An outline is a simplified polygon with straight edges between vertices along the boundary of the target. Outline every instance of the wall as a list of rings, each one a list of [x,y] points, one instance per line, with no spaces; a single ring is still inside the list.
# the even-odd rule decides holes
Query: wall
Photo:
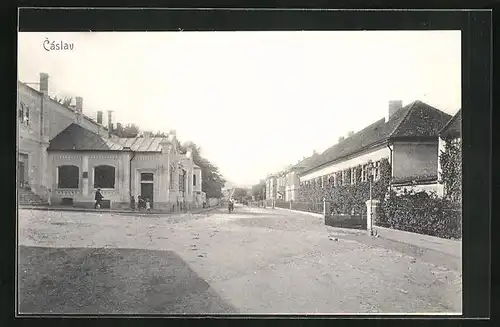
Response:
[[[45,193],[43,177],[44,168],[44,151],[47,145],[41,143],[42,139],[41,135],[42,131],[42,121],[41,94],[24,84],[18,83],[18,98],[16,112],[18,131],[18,142],[17,146],[19,154],[27,155],[27,160],[25,163],[25,179],[29,184],[34,192],[44,197]],[[26,125],[19,117],[19,110],[22,104],[29,109],[29,125]]]
[[[353,157],[337,162],[331,164],[322,168],[308,173],[300,176],[300,182],[311,180],[318,177],[325,176],[332,173],[365,164],[370,160],[374,162],[378,161],[384,158],[389,159],[390,155],[390,150],[386,145],[382,145],[378,147],[368,151],[360,152],[357,156]]]
[[[292,171],[287,174],[286,194],[285,199],[287,201],[293,201],[297,200],[298,196],[298,191],[300,187],[300,180],[298,174],[294,171]]]
[[[436,142],[421,142],[417,143],[413,142],[395,142],[393,145],[394,152],[393,153],[393,177],[397,180],[398,178],[415,177],[422,177],[432,175],[437,175],[438,169],[438,142],[436,138]]]
[[[73,198],[76,205],[88,207],[93,206],[95,193],[94,182],[94,167],[101,165],[109,165],[115,167],[115,189],[102,189],[101,192],[106,200],[110,200],[113,207],[121,207],[128,206],[129,197],[128,192],[128,159],[130,155],[128,152],[50,152],[49,157],[49,162],[52,166],[50,170],[52,189],[51,201],[55,204],[60,203],[61,199],[65,197]],[[58,167],[62,165],[74,165],[78,167],[80,176],[78,189],[58,189]],[[88,172],[88,178],[83,178],[83,172]]]

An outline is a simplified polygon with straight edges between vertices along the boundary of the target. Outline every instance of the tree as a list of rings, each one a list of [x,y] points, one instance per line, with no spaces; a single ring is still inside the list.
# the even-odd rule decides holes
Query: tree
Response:
[[[241,188],[235,188],[233,195],[235,198],[241,201],[242,201],[247,198],[248,193],[247,189]]]
[[[217,166],[213,164],[207,159],[201,156],[201,148],[193,142],[189,141],[181,145],[180,146],[181,151],[186,151],[188,147],[192,149],[192,156],[194,163],[200,167],[202,172],[202,191],[206,193],[206,198],[219,198],[223,197],[222,190],[226,182],[219,170]]]
[[[266,186],[265,184],[265,180],[261,180],[258,184],[252,186],[251,194],[257,201],[262,200],[264,200],[265,196],[265,190]]]
[[[116,135],[123,138],[134,138],[138,136],[140,132],[140,130],[138,126],[134,124],[127,124],[127,125],[120,130],[121,131],[116,130]]]
[[[56,96],[54,96],[53,100],[61,104],[66,107],[69,107],[72,102],[73,98],[71,97],[66,97],[63,99]]]

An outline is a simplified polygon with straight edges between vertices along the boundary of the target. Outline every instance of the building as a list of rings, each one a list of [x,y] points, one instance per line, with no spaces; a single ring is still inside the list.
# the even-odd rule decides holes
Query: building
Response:
[[[451,116],[420,101],[415,101],[403,107],[401,101],[390,101],[389,105],[388,116],[347,137],[328,149],[312,161],[307,169],[302,170],[299,177],[301,183],[309,183],[314,180],[322,184],[328,179],[332,179],[336,185],[356,182],[356,173],[363,181],[367,180],[368,163],[373,162],[375,169],[375,179],[380,178],[380,161],[386,158],[391,166],[391,182],[393,189],[400,190],[410,187],[430,191],[437,191],[438,185],[437,179],[438,153],[438,133],[449,120]]]
[[[461,144],[461,131],[462,123],[461,125],[462,117],[462,110],[460,109],[449,121],[441,130],[439,133],[438,170],[438,180],[441,181],[441,165],[440,154],[446,151],[446,143],[449,142]],[[445,190],[444,185],[440,182],[438,189],[438,193],[441,197],[445,195]]]
[[[276,200],[278,195],[277,190],[277,185],[278,180],[276,174],[269,174],[265,181],[266,185],[265,198],[267,200]]]
[[[311,156],[303,159],[296,164],[289,167],[286,173],[285,199],[286,202],[292,201],[296,201],[298,200],[300,185],[300,181],[299,174],[304,171],[308,168],[309,164],[314,161],[319,154],[315,153]]]
[[[24,83],[18,82],[18,115],[20,121],[18,131],[18,185],[50,203],[93,206],[95,190],[100,187],[105,200],[105,205],[112,207],[130,207],[131,196],[149,198],[155,208],[165,208],[169,210],[175,210],[202,205],[204,195],[201,190],[201,170],[193,161],[190,148],[186,153],[182,153],[174,132],[169,133],[168,137],[151,137],[119,138],[111,134],[112,127],[111,112],[108,116],[108,127],[102,126],[102,112],[98,112],[96,122],[83,113],[83,99],[77,96],[75,108],[64,106],[48,96],[48,74],[40,73],[39,92]]]

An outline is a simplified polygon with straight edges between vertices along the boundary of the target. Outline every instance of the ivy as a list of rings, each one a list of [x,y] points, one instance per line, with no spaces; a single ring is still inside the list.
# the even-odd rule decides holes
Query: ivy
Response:
[[[366,202],[369,198],[369,190],[370,186],[368,181],[361,181],[361,166],[355,168],[355,184],[350,184],[351,178],[351,169],[344,171],[344,180],[346,184],[342,185],[338,185],[338,181],[341,181],[342,176],[342,172],[335,172],[335,179],[331,178],[325,178],[323,185],[314,180],[302,184],[299,191],[299,197],[300,201],[314,203],[321,203],[325,198],[330,204],[330,213],[339,214],[366,213]],[[380,163],[380,178],[372,184],[372,198],[375,199],[383,200],[387,192],[391,176],[391,167],[387,159],[382,159]]]
[[[451,201],[460,202],[462,195],[462,167],[461,141],[453,142],[451,139],[447,139],[445,145],[445,151],[441,151],[440,155],[441,169],[441,173],[440,182],[444,185],[445,193],[445,197]]]

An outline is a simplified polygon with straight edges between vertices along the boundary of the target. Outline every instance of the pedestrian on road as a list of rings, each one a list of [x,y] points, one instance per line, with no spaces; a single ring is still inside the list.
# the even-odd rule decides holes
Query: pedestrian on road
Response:
[[[96,209],[101,207],[101,203],[103,198],[103,194],[102,196],[101,191],[99,187],[96,191],[95,196],[95,204],[94,208]]]
[[[136,204],[135,197],[133,194],[131,197],[131,209],[135,211],[135,206]]]

